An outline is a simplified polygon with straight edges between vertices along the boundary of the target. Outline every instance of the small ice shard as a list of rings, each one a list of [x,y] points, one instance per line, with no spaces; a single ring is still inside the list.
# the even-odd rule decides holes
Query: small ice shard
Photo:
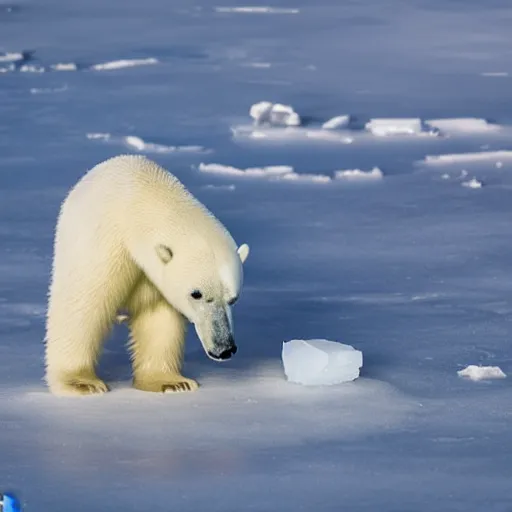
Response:
[[[365,126],[366,130],[377,136],[402,135],[420,135],[424,132],[421,119],[417,118],[382,118],[378,119],[371,119]]]
[[[336,180],[361,181],[377,181],[382,180],[384,176],[382,171],[378,167],[374,167],[371,171],[364,171],[357,169],[347,170],[343,170],[335,171],[334,176]]]
[[[355,380],[359,375],[363,362],[362,352],[349,345],[323,339],[301,340],[296,339],[283,343],[282,356],[284,371],[288,381],[305,385],[331,385]]]
[[[462,186],[473,189],[478,189],[482,188],[483,185],[481,181],[477,180],[476,178],[472,178],[472,179],[466,182],[462,182]]]
[[[291,106],[280,104],[274,104],[270,102],[264,101],[251,106],[250,111],[250,115],[254,120],[256,125],[269,124],[273,126],[299,126],[301,122],[299,115],[294,110]]]
[[[469,365],[465,368],[457,372],[460,377],[467,378],[471,380],[476,381],[488,379],[495,379],[506,378],[506,374],[497,366],[485,366]]]
[[[159,63],[158,59],[154,58],[147,58],[143,59],[125,59],[113,61],[105,62],[97,64],[91,66],[91,69],[98,71],[114,70],[139,66],[158,64]]]
[[[55,70],[56,71],[75,71],[79,68],[78,67],[76,63],[71,62],[69,63],[59,63],[52,65],[51,64],[51,69]]]
[[[427,155],[423,161],[423,163],[430,165],[443,164],[461,164],[479,162],[487,162],[491,163],[494,161],[498,161],[502,162],[504,160],[510,161],[512,158],[512,150],[500,150],[498,151],[487,151],[467,153],[431,155]]]
[[[7,66],[0,67],[0,73],[6,73],[14,71],[16,69],[14,64],[9,64],[11,65]]]
[[[126,143],[134,148],[139,151],[144,151],[142,150],[146,149],[146,144],[144,140],[139,137],[135,136],[126,136],[124,139]]]
[[[327,121],[322,125],[322,129],[329,130],[337,129],[342,128],[346,128],[349,124],[350,120],[350,116],[348,115],[340,115],[342,116],[337,116],[332,118]]]
[[[24,64],[19,69],[20,72],[35,73],[43,73],[46,71],[44,67],[36,65]]]
[[[17,52],[12,52],[10,53],[4,53],[0,54],[0,62],[15,62],[24,60],[25,57],[23,53]]]
[[[109,133],[87,133],[86,136],[88,139],[93,140],[99,139],[104,140],[109,140],[111,136]]]

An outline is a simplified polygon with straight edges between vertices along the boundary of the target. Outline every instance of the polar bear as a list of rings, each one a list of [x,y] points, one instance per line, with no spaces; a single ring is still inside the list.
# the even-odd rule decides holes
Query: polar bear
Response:
[[[45,337],[46,384],[55,395],[83,395],[107,392],[109,387],[96,375],[95,367],[105,339],[121,311],[127,311],[134,388],[154,392],[176,392],[197,390],[198,383],[181,375],[187,320],[192,323],[208,356],[217,361],[229,359],[237,350],[234,339],[231,307],[239,296],[243,281],[243,264],[250,252],[247,243],[238,247],[227,230],[183,185],[179,180],[157,164],[143,156],[121,155],[102,162],[87,172],[71,190],[62,204],[56,228]]]

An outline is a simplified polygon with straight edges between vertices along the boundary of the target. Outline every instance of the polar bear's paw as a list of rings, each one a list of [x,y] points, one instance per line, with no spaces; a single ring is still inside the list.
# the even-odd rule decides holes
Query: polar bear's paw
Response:
[[[51,382],[49,386],[52,393],[56,395],[65,396],[89,395],[98,394],[102,394],[108,392],[109,390],[108,386],[102,380],[95,376],[70,376],[66,378]]]
[[[137,389],[150,392],[171,393],[178,393],[196,391],[200,385],[195,380],[186,378],[180,375],[176,375],[161,379],[152,379],[148,378],[144,379],[134,379],[133,386]]]

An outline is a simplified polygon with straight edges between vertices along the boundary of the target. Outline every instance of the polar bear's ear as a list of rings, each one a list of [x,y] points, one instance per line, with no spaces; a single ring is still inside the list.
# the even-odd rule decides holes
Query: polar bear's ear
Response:
[[[246,260],[249,254],[249,246],[246,244],[242,244],[237,250],[237,252],[239,256],[242,263],[243,264]]]
[[[173,254],[170,248],[164,245],[161,244],[156,247],[156,251],[158,256],[163,263],[166,264],[170,262],[173,256]]]

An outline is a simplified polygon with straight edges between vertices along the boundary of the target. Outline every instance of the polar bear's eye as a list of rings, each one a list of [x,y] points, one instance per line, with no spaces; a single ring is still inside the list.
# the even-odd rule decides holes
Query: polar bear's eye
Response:
[[[191,297],[197,300],[201,299],[202,298],[202,294],[199,290],[195,290],[191,293]]]

